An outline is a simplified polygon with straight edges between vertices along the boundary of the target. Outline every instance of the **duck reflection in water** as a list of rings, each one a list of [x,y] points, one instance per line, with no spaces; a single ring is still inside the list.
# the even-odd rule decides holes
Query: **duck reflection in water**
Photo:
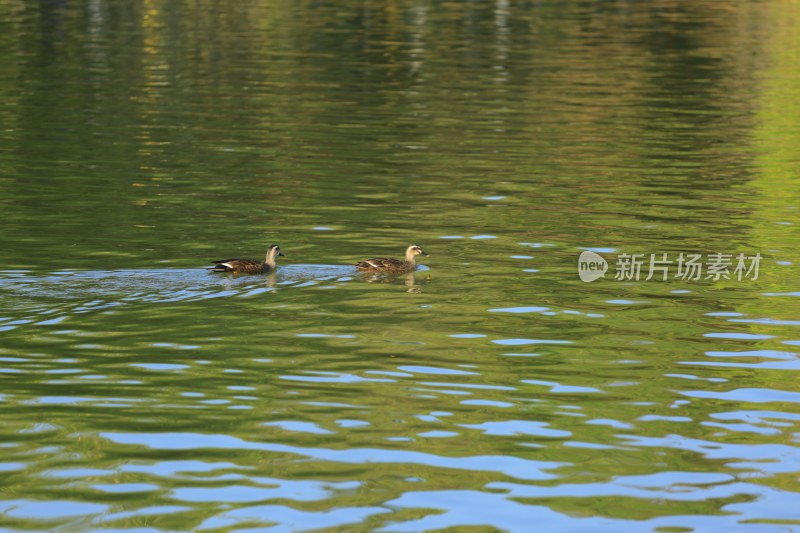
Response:
[[[418,280],[415,272],[409,272],[401,277],[389,275],[381,272],[360,272],[360,278],[369,283],[378,283],[393,284],[397,285],[401,283],[406,287],[406,292],[413,293],[422,293],[422,288],[419,282],[429,282],[431,278],[429,274],[422,276]]]

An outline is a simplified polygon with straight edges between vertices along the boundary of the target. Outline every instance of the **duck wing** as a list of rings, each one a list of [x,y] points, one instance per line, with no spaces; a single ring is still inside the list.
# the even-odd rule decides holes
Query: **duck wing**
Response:
[[[210,261],[216,265],[209,270],[216,272],[243,272],[261,270],[263,266],[262,262],[254,259],[242,258],[233,258],[229,259]]]
[[[374,270],[395,269],[404,268],[404,262],[396,259],[388,258],[373,258],[362,261],[356,263],[356,268],[362,270]]]

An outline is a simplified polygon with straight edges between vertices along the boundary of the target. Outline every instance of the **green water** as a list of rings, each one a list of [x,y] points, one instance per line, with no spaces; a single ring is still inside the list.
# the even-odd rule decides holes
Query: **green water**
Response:
[[[378,2],[247,0],[237,2],[0,0],[0,527],[4,530],[247,531],[498,531],[784,531],[799,527],[800,321],[800,194],[800,5],[795,1],[661,2]],[[758,279],[685,280],[651,281],[614,280],[616,262],[622,253],[660,254],[762,254]],[[234,256],[261,257],[274,242],[287,254],[275,275],[230,277],[206,272],[210,260]],[[399,257],[412,241],[430,253],[412,276],[361,276],[349,265],[371,256]],[[578,276],[578,255],[596,250],[611,263],[605,278],[586,284]]]

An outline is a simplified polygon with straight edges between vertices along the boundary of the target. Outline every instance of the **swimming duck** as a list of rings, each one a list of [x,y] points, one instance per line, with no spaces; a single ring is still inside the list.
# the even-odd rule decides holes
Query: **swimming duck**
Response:
[[[422,250],[422,248],[417,245],[412,244],[406,249],[405,260],[400,260],[389,258],[375,258],[362,261],[355,264],[356,268],[361,271],[366,272],[404,273],[413,271],[416,267],[416,262],[415,257],[418,255],[427,256],[428,254]]]
[[[273,271],[277,268],[276,258],[279,256],[284,256],[278,245],[274,244],[269,247],[264,263],[255,259],[235,258],[216,261],[212,261],[216,265],[208,270],[215,272],[230,272],[234,274],[244,273],[247,274],[258,274]]]

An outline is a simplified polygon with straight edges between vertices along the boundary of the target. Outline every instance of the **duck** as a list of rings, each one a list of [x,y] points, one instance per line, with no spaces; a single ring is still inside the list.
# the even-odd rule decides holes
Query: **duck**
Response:
[[[416,269],[416,262],[415,257],[418,255],[429,256],[419,245],[413,244],[406,249],[404,260],[400,260],[391,258],[376,258],[359,261],[355,265],[359,271],[366,272],[407,273]]]
[[[276,257],[284,255],[277,244],[273,244],[268,249],[265,260],[263,262],[256,259],[236,258],[214,261],[215,266],[208,269],[212,272],[230,272],[234,274],[244,273],[245,274],[258,274],[270,272],[277,269]]]

